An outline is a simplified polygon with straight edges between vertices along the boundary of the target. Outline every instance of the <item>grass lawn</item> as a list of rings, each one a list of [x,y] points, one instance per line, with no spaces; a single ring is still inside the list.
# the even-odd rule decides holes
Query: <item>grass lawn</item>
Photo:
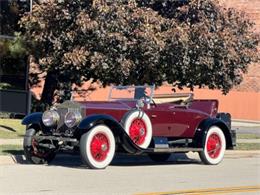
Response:
[[[16,155],[23,154],[23,147],[20,145],[0,145],[0,155]]]
[[[238,143],[236,147],[235,146],[235,150],[260,150],[260,143]]]
[[[260,139],[260,135],[254,134],[237,134],[237,139]]]
[[[22,138],[25,132],[25,126],[21,124],[21,120],[17,119],[0,119],[0,138]]]

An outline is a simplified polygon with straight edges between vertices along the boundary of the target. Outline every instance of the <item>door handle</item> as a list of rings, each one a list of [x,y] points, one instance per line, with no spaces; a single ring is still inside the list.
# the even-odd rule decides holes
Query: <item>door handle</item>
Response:
[[[156,118],[158,116],[154,114],[150,116],[153,118]]]

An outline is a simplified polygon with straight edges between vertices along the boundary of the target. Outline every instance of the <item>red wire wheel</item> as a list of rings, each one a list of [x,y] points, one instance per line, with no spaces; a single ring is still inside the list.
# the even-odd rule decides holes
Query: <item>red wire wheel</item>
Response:
[[[34,164],[43,164],[51,162],[55,157],[56,153],[55,154],[55,150],[41,147],[37,140],[37,130],[32,128],[30,128],[26,130],[26,133],[24,137],[23,143],[23,147],[25,156],[28,161]],[[46,143],[50,144],[49,141],[44,141],[45,145]]]
[[[150,119],[146,113],[141,110],[134,110],[127,113],[126,114],[122,120],[122,122],[121,122],[125,130],[129,137],[135,144],[141,148],[145,149],[148,148],[151,142],[152,138],[152,133],[153,135],[152,129],[152,125]]]
[[[90,130],[87,133],[83,134],[80,140],[80,152],[82,161],[91,168],[94,169],[103,169],[107,167],[111,162],[114,156],[115,152],[116,143],[115,142],[114,136],[110,128],[104,125],[99,125],[95,126]]]
[[[130,126],[129,133],[130,137],[133,141],[135,144],[140,145],[144,143],[147,133],[147,129],[145,123],[142,119],[138,119],[138,118],[133,120]]]
[[[215,165],[220,163],[223,160],[225,151],[226,149],[226,139],[224,134],[222,130],[217,126],[213,126],[211,127],[210,127],[206,135],[205,143],[204,144],[203,149],[204,150],[199,152],[199,155],[203,163],[211,165]]]
[[[110,147],[109,139],[108,138],[104,133],[97,133],[93,138],[91,141],[90,147],[91,151],[91,154],[96,161],[100,162],[105,160],[109,151]]]
[[[219,156],[222,146],[221,140],[220,136],[216,133],[212,133],[208,138],[207,145],[207,150],[208,154],[211,158],[215,159]]]

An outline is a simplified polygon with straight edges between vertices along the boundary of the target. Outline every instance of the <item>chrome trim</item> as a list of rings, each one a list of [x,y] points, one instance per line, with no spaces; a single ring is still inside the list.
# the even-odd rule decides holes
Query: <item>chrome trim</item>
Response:
[[[49,111],[45,111],[42,116],[42,121],[45,126],[50,127],[58,124],[59,120],[60,120],[60,116],[57,111],[53,110],[47,110]],[[44,119],[48,119],[46,118],[47,116],[45,115],[49,114],[49,112],[51,117],[52,123],[52,124],[47,125],[45,121],[44,123]]]
[[[66,113],[64,118],[64,122],[67,127],[70,128],[74,127],[79,124],[82,119],[82,116],[80,112],[78,111],[70,111]],[[74,117],[75,120],[71,126],[68,122],[69,121],[67,121],[70,114],[73,114],[74,116]]]

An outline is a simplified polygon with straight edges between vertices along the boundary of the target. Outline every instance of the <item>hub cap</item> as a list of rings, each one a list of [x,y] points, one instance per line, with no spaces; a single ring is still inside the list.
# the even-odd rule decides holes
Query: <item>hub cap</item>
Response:
[[[144,143],[146,137],[147,131],[146,126],[143,120],[141,119],[134,119],[130,127],[129,132],[130,137],[133,141],[135,143],[138,145],[140,145]]]
[[[105,160],[109,151],[109,141],[106,135],[102,133],[97,133],[93,138],[91,141],[90,147],[91,153],[92,156],[95,160],[100,162]]]
[[[214,159],[218,157],[220,153],[222,145],[221,142],[221,140],[218,134],[214,133],[212,134],[208,137],[207,146],[207,151],[209,156]]]

